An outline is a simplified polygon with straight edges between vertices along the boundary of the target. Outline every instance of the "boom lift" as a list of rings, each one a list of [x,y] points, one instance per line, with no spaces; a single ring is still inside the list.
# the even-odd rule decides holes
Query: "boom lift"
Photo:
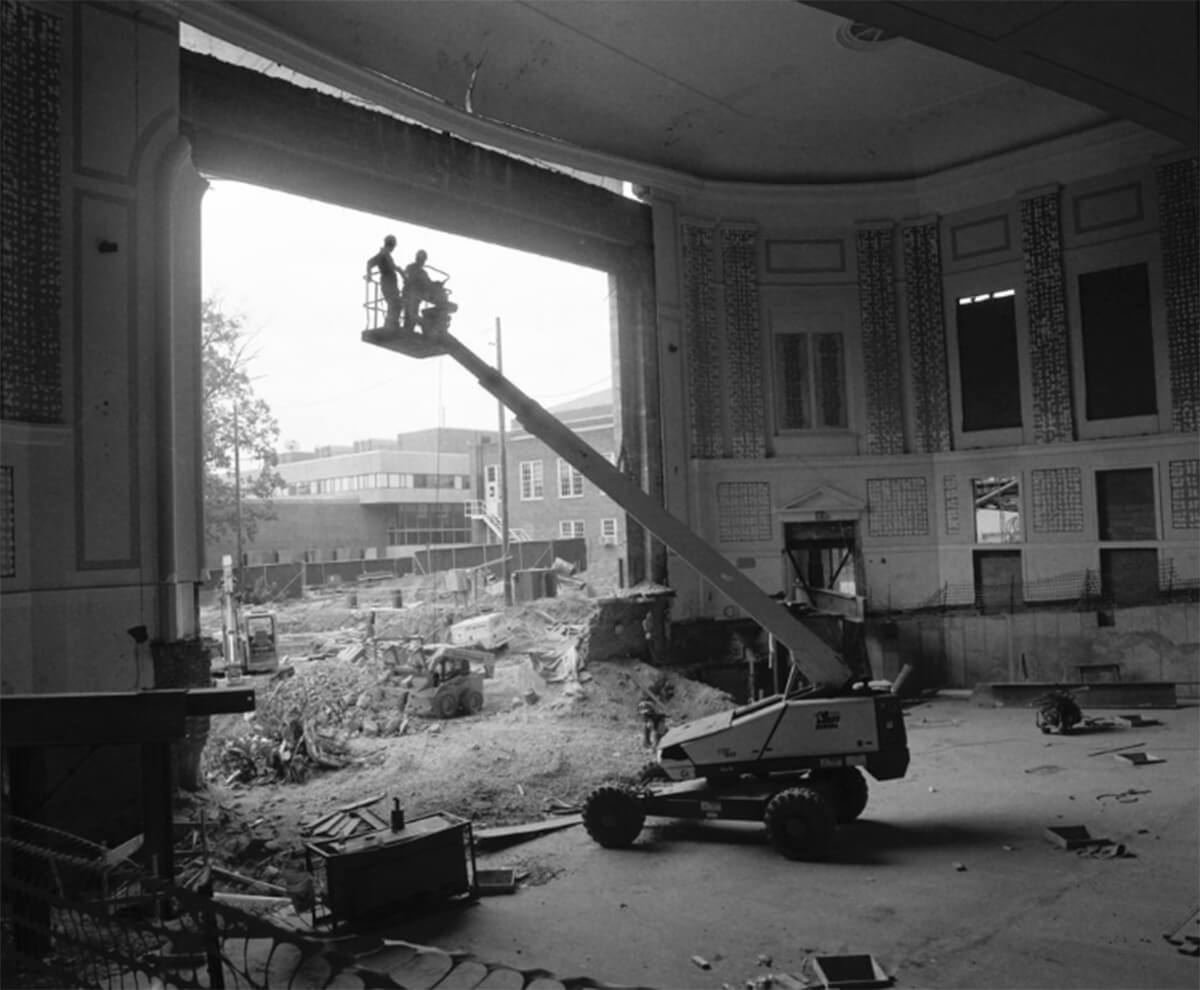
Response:
[[[832,648],[609,461],[449,333],[450,314],[458,308],[444,294],[421,311],[421,332],[390,331],[372,321],[369,298],[363,341],[415,358],[449,355],[517,416],[524,428],[580,472],[791,651],[792,667],[784,693],[669,730],[658,743],[658,762],[639,786],[605,786],[594,791],[584,806],[584,823],[593,838],[606,847],[628,846],[638,836],[647,815],[765,821],[772,844],[788,858],[819,858],[829,850],[837,823],[855,819],[867,804],[867,785],[859,766],[881,781],[904,776],[909,760],[900,701],[889,693],[871,692]]]

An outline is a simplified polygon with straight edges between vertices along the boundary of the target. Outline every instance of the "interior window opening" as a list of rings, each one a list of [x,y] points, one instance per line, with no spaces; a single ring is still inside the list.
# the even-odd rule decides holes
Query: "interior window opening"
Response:
[[[966,432],[1018,427],[1022,426],[1020,379],[1017,342],[1015,291],[1007,289],[958,299],[956,317],[962,409],[962,430]]]
[[[1023,539],[1019,479],[1014,476],[991,476],[972,480],[975,524],[975,542],[987,544],[1019,542]]]

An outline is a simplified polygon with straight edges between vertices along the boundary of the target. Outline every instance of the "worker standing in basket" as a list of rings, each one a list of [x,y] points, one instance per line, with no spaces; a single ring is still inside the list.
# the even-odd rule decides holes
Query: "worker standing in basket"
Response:
[[[398,329],[401,305],[401,296],[398,280],[398,272],[392,254],[397,242],[395,236],[390,234],[385,237],[381,250],[367,261],[367,276],[369,280],[372,268],[378,268],[381,292],[387,303],[387,311],[385,319],[385,328],[392,330]]]
[[[432,299],[434,286],[425,266],[427,255],[424,249],[417,251],[414,261],[405,267],[403,272],[404,282],[404,330],[410,332],[416,329],[421,303]]]

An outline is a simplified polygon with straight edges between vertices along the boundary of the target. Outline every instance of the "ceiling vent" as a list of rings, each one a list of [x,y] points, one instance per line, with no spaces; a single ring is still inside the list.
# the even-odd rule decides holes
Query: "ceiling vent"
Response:
[[[840,44],[851,50],[864,51],[875,50],[899,37],[896,33],[886,31],[865,23],[854,21],[846,21],[839,26],[836,36]]]

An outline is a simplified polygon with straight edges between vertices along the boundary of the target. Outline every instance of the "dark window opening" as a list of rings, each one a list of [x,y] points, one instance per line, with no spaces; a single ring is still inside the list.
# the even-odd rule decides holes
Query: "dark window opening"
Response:
[[[1117,418],[1157,413],[1157,404],[1148,271],[1145,263],[1083,274],[1078,277],[1086,395],[1086,417],[1090,420]]]
[[[1096,472],[1096,485],[1099,539],[1103,541],[1136,541],[1157,539],[1157,530],[1153,470],[1145,468],[1102,471]]]
[[[1014,295],[1009,292],[985,296],[960,299],[957,306],[957,333],[961,382],[962,410],[962,428],[964,432],[1021,426],[1020,387]]]
[[[416,545],[471,543],[470,521],[466,518],[465,506],[457,503],[449,504],[410,503],[392,507],[388,527],[388,544],[393,545]]]
[[[845,428],[847,422],[844,380],[845,374],[842,335],[835,333],[781,333],[776,338],[776,365],[778,377],[779,411],[779,428],[785,430]]]
[[[976,608],[984,614],[1008,613],[1016,611],[1024,603],[1021,560],[1021,551],[974,551],[973,558]]]

